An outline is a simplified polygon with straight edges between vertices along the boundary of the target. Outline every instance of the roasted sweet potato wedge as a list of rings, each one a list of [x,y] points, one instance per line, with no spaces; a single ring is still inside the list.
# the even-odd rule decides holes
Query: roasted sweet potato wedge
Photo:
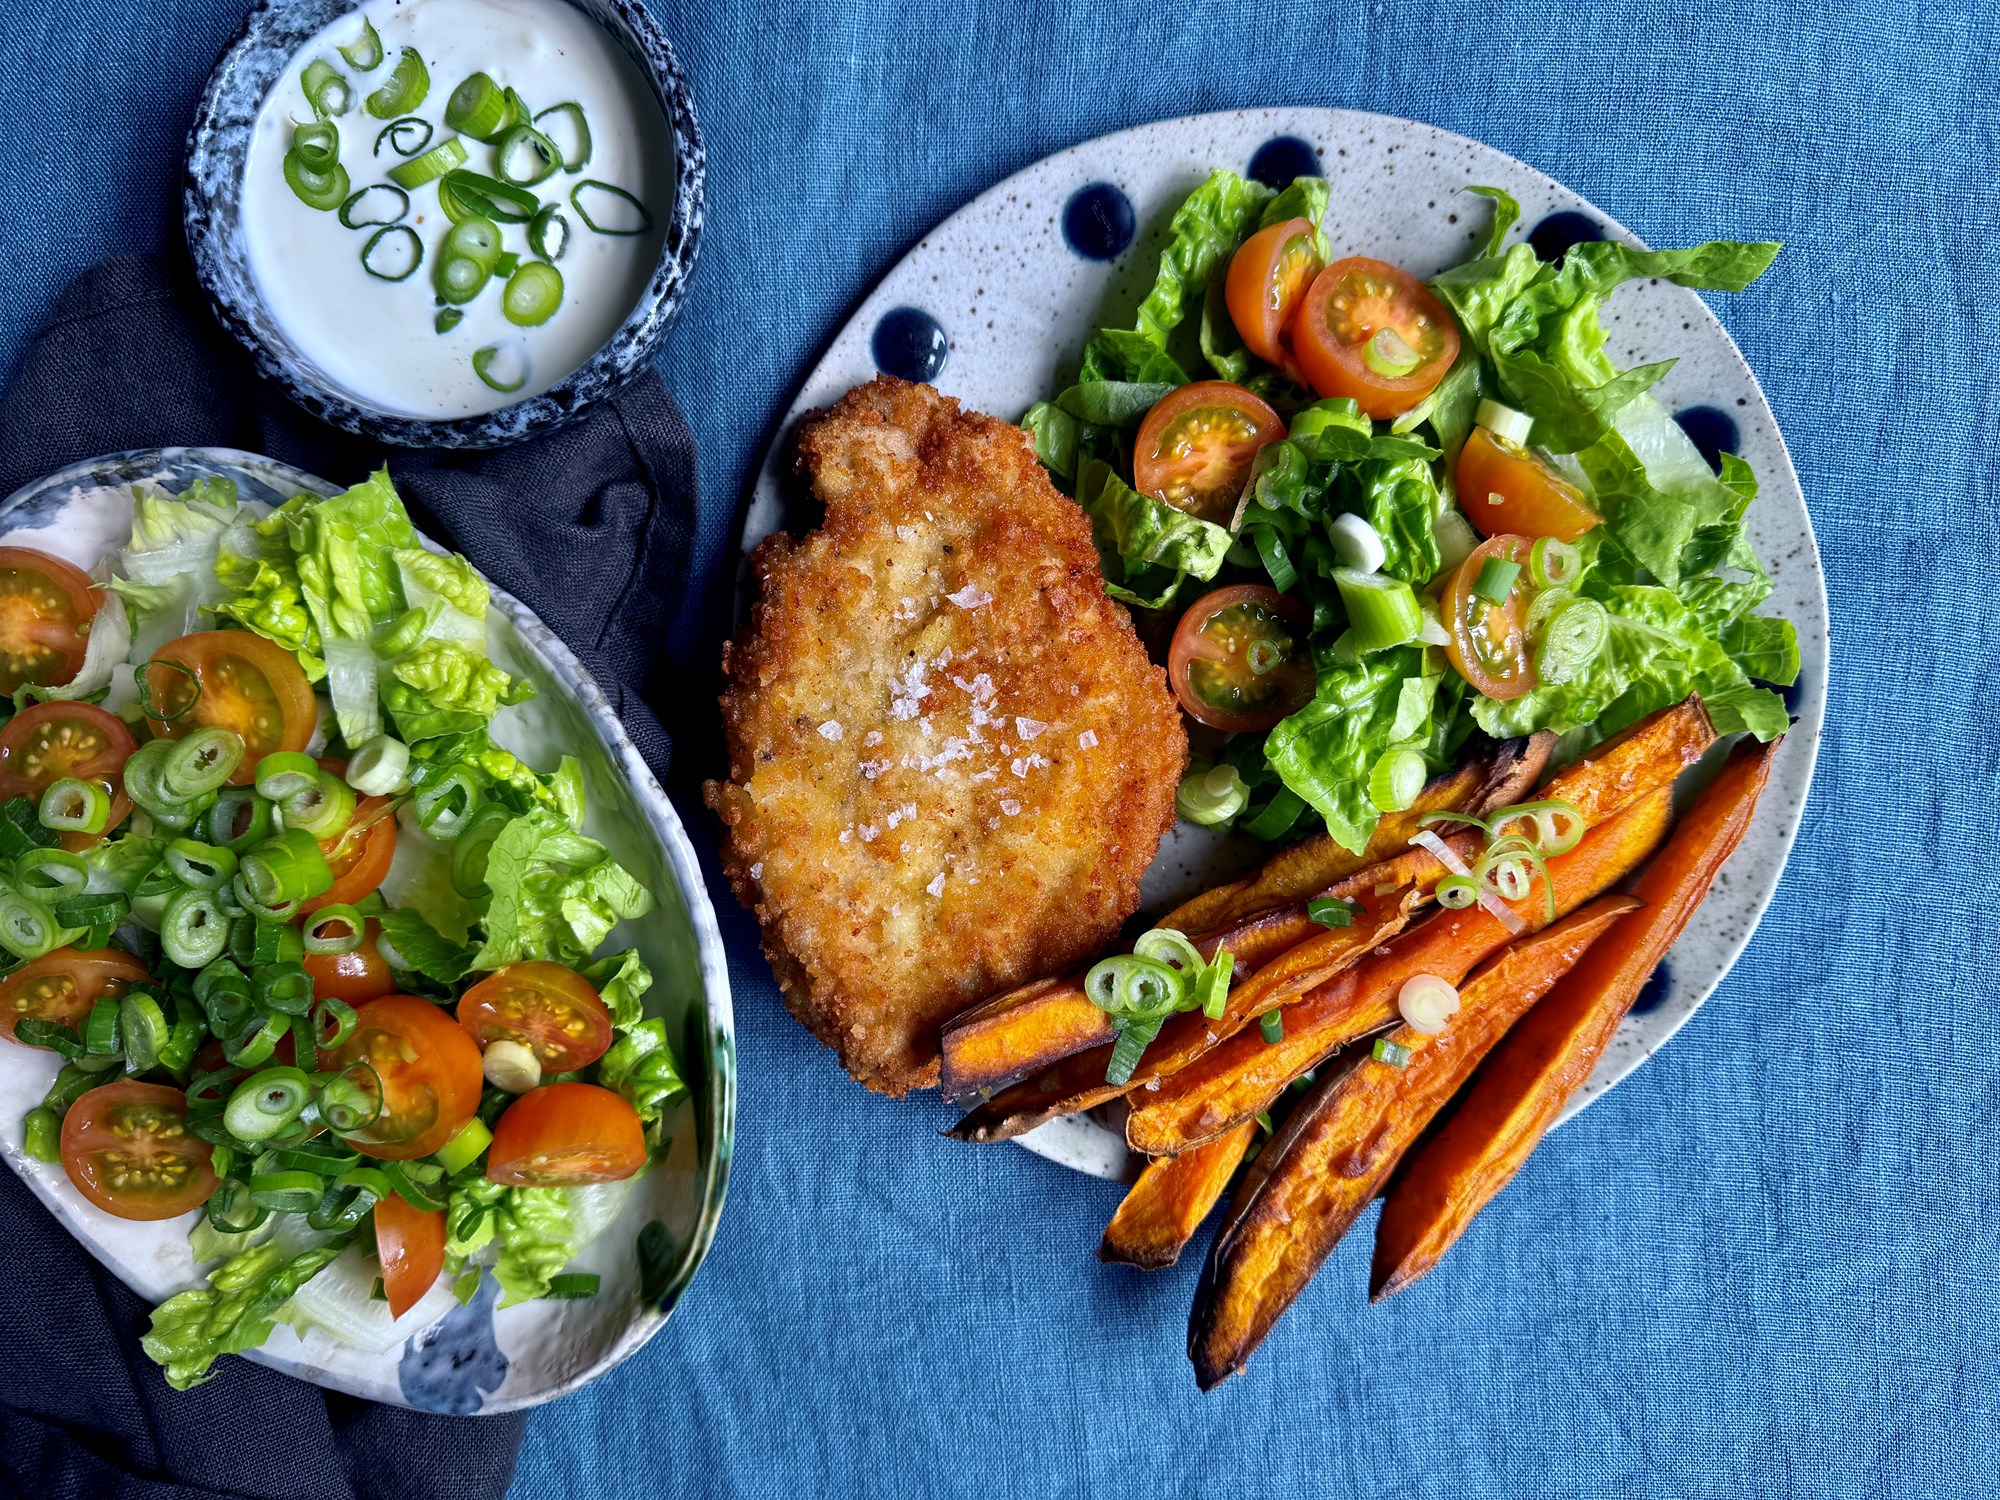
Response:
[[[1174,1016],[1164,1025],[1126,1085],[1105,1082],[1112,1046],[1105,1045],[1077,1054],[1005,1090],[966,1116],[950,1133],[958,1138],[982,1143],[1008,1139],[1058,1116],[1090,1109],[1176,1071],[1269,1010],[1320,985],[1402,930],[1421,895],[1417,886],[1404,885],[1378,898],[1371,889],[1351,927],[1311,929],[1316,935],[1288,951],[1230,991],[1223,1016],[1212,1021],[1198,1011]]]
[[[1221,1196],[1258,1131],[1254,1119],[1202,1147],[1177,1157],[1151,1162],[1128,1193],[1106,1228],[1097,1258],[1108,1264],[1126,1264],[1149,1270],[1172,1266]]]
[[[1206,933],[1238,925],[1261,912],[1309,898],[1350,875],[1402,852],[1426,812],[1488,809],[1521,800],[1540,778],[1555,744],[1554,735],[1540,734],[1499,744],[1489,755],[1429,782],[1410,810],[1384,815],[1363,854],[1353,854],[1328,836],[1311,837],[1273,856],[1253,876],[1207,891],[1168,913],[1156,924],[1189,933]]]
[[[1766,780],[1776,746],[1744,742],[1687,812],[1662,852],[1640,877],[1632,892],[1645,905],[1620,921],[1508,1035],[1450,1123],[1415,1155],[1389,1197],[1377,1229],[1370,1295],[1379,1301],[1431,1270],[1483,1206],[1510,1181],[1574,1092],[1588,1079],[1608,1042],[1664,953],[1678,937],[1746,829]]]
[[[1478,905],[1440,913],[1384,945],[1337,978],[1280,1009],[1282,1033],[1275,1042],[1266,1042],[1261,1030],[1246,1028],[1148,1089],[1132,1092],[1126,1142],[1148,1156],[1173,1155],[1205,1142],[1268,1107],[1289,1083],[1341,1046],[1392,1023],[1402,984],[1417,974],[1437,975],[1456,985],[1479,963],[1506,945],[1512,936],[1497,918]],[[1671,820],[1671,785],[1658,788],[1622,815],[1590,831],[1573,850],[1548,862],[1558,918],[1606,890],[1652,855]],[[1550,922],[1542,882],[1538,877],[1528,898],[1513,906],[1532,931]]]
[[[1416,1139],[1513,1023],[1556,984],[1619,916],[1640,904],[1630,896],[1603,896],[1542,932],[1517,940],[1478,969],[1461,992],[1461,1010],[1440,1034],[1427,1035],[1405,1025],[1390,1036],[1413,1053],[1403,1068],[1364,1057],[1355,1067],[1318,1085],[1287,1123],[1282,1143],[1266,1147],[1259,1183],[1238,1194],[1239,1210],[1211,1253],[1190,1321],[1189,1353],[1204,1391],[1241,1369],[1283,1312],[1292,1304]],[[1213,1144],[1172,1160],[1204,1157]],[[1241,1127],[1214,1144],[1236,1140]]]

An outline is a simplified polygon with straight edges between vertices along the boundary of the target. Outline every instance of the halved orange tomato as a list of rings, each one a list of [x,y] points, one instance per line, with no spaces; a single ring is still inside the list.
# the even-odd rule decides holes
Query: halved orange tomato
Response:
[[[1444,647],[1453,665],[1472,686],[1487,697],[1502,700],[1516,699],[1535,688],[1537,677],[1523,631],[1523,589],[1516,585],[1501,604],[1479,597],[1475,589],[1486,561],[1494,559],[1516,563],[1525,569],[1531,544],[1527,538],[1504,534],[1490,538],[1463,560],[1439,599],[1442,621],[1452,638]]]
[[[1529,537],[1551,537],[1566,543],[1575,541],[1603,520],[1578,491],[1528,451],[1499,439],[1484,427],[1474,427],[1463,446],[1455,472],[1460,508],[1481,535],[1519,534]]]
[[[1312,616],[1304,603],[1265,585],[1237,585],[1210,591],[1184,612],[1169,650],[1169,678],[1184,709],[1199,722],[1231,733],[1267,730],[1311,699],[1316,675],[1306,639]]]
[[[1246,347],[1260,358],[1289,371],[1295,368],[1287,332],[1295,313],[1324,264],[1319,252],[1317,232],[1309,219],[1299,217],[1269,226],[1252,235],[1232,256],[1225,282],[1225,297],[1231,318]]]
[[[251,785],[259,759],[279,750],[300,751],[308,744],[317,725],[317,709],[311,684],[293,656],[280,646],[247,630],[217,630],[187,634],[156,650],[145,672],[154,707],[166,717],[152,719],[152,733],[159,738],[179,738],[198,728],[218,726],[233,730],[244,740],[246,754],[229,781],[236,785]]]
[[[84,572],[62,559],[28,548],[0,547],[0,695],[10,696],[29,683],[51,688],[72,682],[86,657],[88,628],[102,603],[102,592]]]
[[[1353,399],[1371,418],[1391,419],[1415,407],[1441,381],[1458,357],[1461,337],[1447,308],[1420,281],[1394,266],[1368,257],[1350,257],[1328,265],[1314,281],[1291,328],[1292,347],[1300,367],[1321,397]]]
[[[1286,436],[1284,423],[1268,404],[1241,386],[1219,380],[1183,385],[1150,409],[1135,438],[1133,456],[1135,489],[1170,506],[1218,524],[1229,523],[1259,449]]]

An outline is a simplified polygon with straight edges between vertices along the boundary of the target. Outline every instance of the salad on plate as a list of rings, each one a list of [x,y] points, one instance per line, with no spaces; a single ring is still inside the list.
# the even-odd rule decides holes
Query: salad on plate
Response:
[[[26,1154],[54,1165],[95,1209],[131,1221],[195,1217],[188,1239],[207,1281],[160,1304],[143,1346],[177,1388],[201,1382],[219,1355],[257,1348],[281,1322],[368,1349],[390,1349],[496,1278],[502,1303],[595,1295],[597,1276],[563,1269],[615,1216],[633,1181],[666,1147],[665,1111],[685,1091],[664,1025],[641,1010],[652,977],[638,952],[615,942],[619,924],[652,911],[655,897],[584,832],[584,776],[574,756],[537,770],[493,737],[495,720],[534,692],[487,653],[488,585],[463,558],[426,547],[384,471],[330,499],[301,494],[276,509],[240,502],[229,479],[200,480],[176,495],[135,485],[130,538],[92,572],[24,546],[0,554],[0,985],[0,1029],[12,1043],[59,1053],[61,1072],[23,1124]]]

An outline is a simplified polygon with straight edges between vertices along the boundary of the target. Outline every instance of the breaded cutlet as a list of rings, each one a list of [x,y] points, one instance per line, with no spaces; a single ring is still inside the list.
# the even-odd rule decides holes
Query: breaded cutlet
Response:
[[[826,509],[822,526],[801,539],[774,534],[750,558],[761,593],[749,624],[725,650],[728,781],[707,783],[706,798],[727,826],[723,864],[741,901],[754,912],[789,1007],[870,1088],[893,1095],[936,1084],[940,1023],[994,993],[1097,954],[1137,906],[1140,879],[1174,817],[1174,792],[1188,754],[1181,719],[1163,670],[1148,659],[1123,608],[1107,598],[1087,517],[1052,486],[1020,428],[961,408],[930,387],[880,377],[807,420],[798,437],[799,463]]]

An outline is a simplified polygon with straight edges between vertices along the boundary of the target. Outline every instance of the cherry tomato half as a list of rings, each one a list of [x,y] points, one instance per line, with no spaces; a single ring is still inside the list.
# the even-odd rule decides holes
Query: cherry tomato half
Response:
[[[134,983],[150,983],[151,977],[139,960],[124,952],[111,949],[83,951],[62,946],[22,966],[0,982],[0,1033],[15,1039],[16,1024],[24,1019],[58,1022],[80,1032],[82,1022],[98,999],[122,997]]]
[[[378,1200],[373,1211],[374,1229],[385,1295],[392,1317],[398,1319],[428,1292],[443,1269],[446,1245],[446,1213],[442,1210],[426,1211],[411,1206],[397,1194]]]
[[[1394,266],[1366,257],[1350,257],[1327,266],[1314,281],[1291,328],[1292,345],[1298,364],[1320,396],[1352,398],[1370,418],[1394,418],[1415,407],[1442,379],[1459,355],[1460,337],[1449,311],[1423,284]]]
[[[123,787],[122,769],[137,746],[131,731],[113,715],[88,703],[53,701],[34,705],[14,717],[0,733],[0,799],[22,796],[38,799],[51,783],[67,778],[97,781],[113,794],[105,832],[118,827],[129,816],[132,804]],[[98,844],[104,836],[74,833],[63,835],[62,847],[75,851]]]
[[[243,739],[247,753],[229,780],[236,785],[251,785],[259,759],[278,750],[303,751],[317,726],[317,710],[310,682],[291,654],[271,641],[246,630],[219,630],[194,633],[169,642],[153,654],[152,664],[172,664],[184,671],[149,664],[145,678],[158,712],[175,717],[151,720],[155,737],[176,739],[198,728],[217,726],[231,729]]]
[[[1309,219],[1299,217],[1267,227],[1252,235],[1232,256],[1225,283],[1225,297],[1231,319],[1246,347],[1263,360],[1290,369],[1293,358],[1288,336],[1290,324],[1313,281],[1325,266],[1319,252],[1317,232]]]
[[[102,602],[102,593],[85,573],[64,560],[27,548],[0,547],[0,695],[12,695],[29,682],[49,688],[72,682],[86,656],[88,628]]]
[[[553,962],[533,961],[508,966],[467,990],[456,1009],[459,1022],[482,1048],[499,1039],[515,1040],[531,1048],[547,1074],[579,1069],[600,1058],[613,1041],[612,1019],[597,990],[573,970]]]
[[[579,1083],[560,1083],[540,1086],[519,1097],[499,1118],[488,1154],[487,1178],[500,1184],[524,1186],[566,1186],[621,1180],[637,1173],[647,1160],[642,1124],[635,1110],[621,1095],[599,1086]]]
[[[334,884],[323,895],[302,902],[300,912],[308,915],[330,904],[354,904],[379,888],[391,868],[398,838],[392,799],[383,795],[360,798],[348,827],[335,837],[320,844],[334,876]],[[319,762],[322,768],[344,778],[347,761],[327,759]]]
[[[1482,535],[1515,534],[1574,542],[1603,520],[1588,504],[1581,493],[1529,452],[1501,440],[1483,427],[1474,427],[1463,447],[1455,470],[1460,506],[1467,518]]]
[[[93,1204],[118,1217],[130,1220],[160,1220],[179,1216],[204,1203],[216,1188],[211,1146],[186,1130],[187,1102],[180,1089],[126,1080],[94,1088],[77,1098],[64,1117],[60,1146],[62,1164],[72,1184]]]
[[[1203,381],[1180,387],[1154,405],[1143,421],[1134,442],[1135,489],[1173,507],[1221,525],[1229,523],[1258,450],[1286,436],[1283,422],[1268,404],[1240,386],[1220,381]]]
[[[1312,617],[1304,604],[1265,585],[1238,585],[1214,590],[1197,600],[1182,617],[1169,650],[1169,678],[1185,710],[1200,723],[1230,732],[1252,732],[1269,729],[1312,698],[1315,672],[1305,637]]]
[[[1465,558],[1440,597],[1440,614],[1452,637],[1445,648],[1450,661],[1474,688],[1491,699],[1508,700],[1520,697],[1534,688],[1537,677],[1523,632],[1524,592],[1518,581],[1503,605],[1479,598],[1474,591],[1485,561],[1496,558],[1521,564],[1524,572],[1531,544],[1524,536],[1501,535],[1492,537]]]
[[[370,919],[366,924],[363,940],[357,948],[345,953],[306,953],[300,961],[312,979],[315,998],[331,998],[355,1005],[393,993],[396,987],[391,968],[377,946],[379,923]]]
[[[355,1030],[341,1046],[319,1052],[320,1070],[334,1073],[361,1061],[371,1064],[382,1082],[381,1114],[371,1125],[342,1137],[359,1152],[378,1159],[407,1160],[429,1155],[443,1145],[476,1110],[484,1083],[478,1047],[442,1008],[426,1000],[406,995],[389,995],[358,1006]]]

